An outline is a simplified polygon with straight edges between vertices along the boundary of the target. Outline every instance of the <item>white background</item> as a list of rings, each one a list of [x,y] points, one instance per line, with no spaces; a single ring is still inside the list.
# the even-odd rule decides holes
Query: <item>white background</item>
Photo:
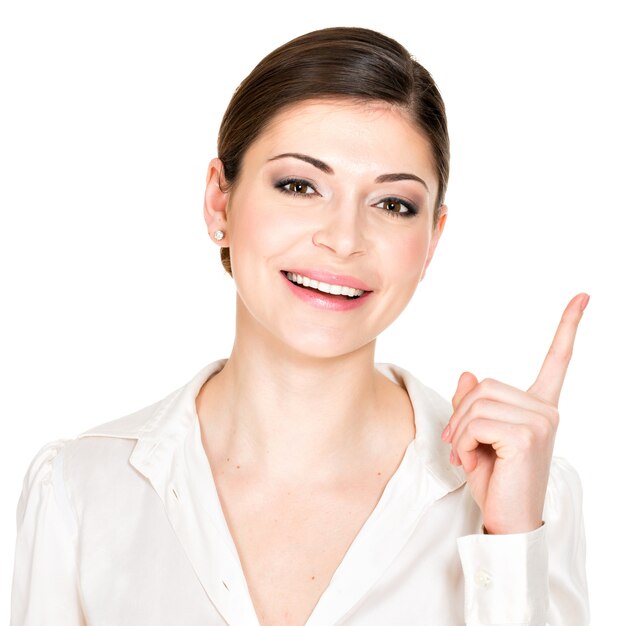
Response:
[[[623,603],[624,521],[618,500],[623,500],[624,368],[624,149],[624,37],[616,2],[396,2],[389,0],[367,9],[362,2],[263,2],[251,9],[239,3],[137,1],[21,2],[3,3],[0,16],[1,101],[0,131],[1,411],[0,622],[8,616],[17,502],[28,462],[45,442],[75,434],[154,402],[191,378],[204,365],[230,353],[234,328],[234,284],[221,268],[217,246],[208,239],[202,216],[204,178],[223,111],[235,87],[265,54],[298,34],[330,25],[354,25],[374,28],[399,40],[431,71],[447,103],[452,150],[448,224],[429,271],[405,313],[378,339],[377,360],[395,362],[450,398],[463,369],[526,389],[535,378],[567,301],[582,290],[591,294],[561,397],[561,423],[555,451],[576,466],[583,484],[588,547],[588,572],[594,625],[615,623]]]

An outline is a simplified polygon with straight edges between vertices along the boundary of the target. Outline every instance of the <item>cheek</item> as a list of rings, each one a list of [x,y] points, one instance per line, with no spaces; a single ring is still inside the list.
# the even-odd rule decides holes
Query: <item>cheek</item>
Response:
[[[428,248],[430,241],[429,233],[424,229],[419,230],[394,239],[392,245],[388,247],[386,256],[388,260],[387,266],[389,270],[392,281],[396,284],[406,284],[408,287],[413,286],[419,281],[428,253]]]
[[[234,204],[231,216],[231,256],[235,266],[236,262],[257,264],[261,261],[269,259],[284,252],[291,242],[297,241],[301,238],[304,226],[302,220],[286,208],[280,206],[280,201],[265,194],[240,195]]]
[[[256,208],[254,204],[251,200],[244,198],[243,201],[237,203],[232,212],[231,221],[231,255],[237,256],[241,253],[246,254],[254,251],[257,247],[262,248],[260,242],[263,238],[263,229],[266,222],[260,210],[255,210]]]

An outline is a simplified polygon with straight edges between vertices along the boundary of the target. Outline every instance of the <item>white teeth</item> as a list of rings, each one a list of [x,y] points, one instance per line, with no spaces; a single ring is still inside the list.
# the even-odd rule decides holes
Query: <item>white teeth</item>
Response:
[[[287,272],[287,276],[289,280],[297,284],[316,289],[325,293],[348,296],[353,297],[362,295],[365,291],[345,286],[330,284],[315,280],[305,276],[290,272]]]

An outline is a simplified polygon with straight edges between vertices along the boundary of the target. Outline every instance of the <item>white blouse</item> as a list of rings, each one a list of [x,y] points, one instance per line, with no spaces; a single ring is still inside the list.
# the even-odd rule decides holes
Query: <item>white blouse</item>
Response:
[[[204,382],[224,366],[226,358],[203,367],[188,383],[161,400],[141,410],[88,431],[74,439],[51,442],[38,452],[27,471],[17,511],[17,536],[12,594],[11,626],[259,626],[234,542],[221,508],[210,466],[202,445],[195,399]],[[439,438],[453,410],[449,403],[402,368],[389,364],[376,364],[376,369],[407,390],[414,410],[416,436],[306,622],[306,626],[401,626],[520,625],[580,626],[588,624],[589,614],[585,566],[585,544],[580,481],[574,469],[560,457],[553,458],[541,528],[527,534],[483,535],[481,514],[466,485],[462,468],[449,463],[449,446]]]

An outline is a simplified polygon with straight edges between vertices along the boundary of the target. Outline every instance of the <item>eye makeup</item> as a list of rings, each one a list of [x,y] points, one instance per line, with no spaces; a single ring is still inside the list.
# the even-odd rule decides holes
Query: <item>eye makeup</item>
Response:
[[[279,192],[287,194],[294,197],[311,198],[319,195],[313,184],[305,179],[296,177],[288,177],[277,180],[273,185]],[[414,203],[396,196],[390,196],[384,198],[373,206],[380,209],[394,217],[413,217],[419,213],[419,209]],[[404,208],[404,210],[395,210],[395,207]],[[394,207],[386,209],[379,205],[390,207]],[[305,191],[311,188],[311,192]]]
[[[380,204],[387,205],[391,205],[404,207],[406,211],[396,211],[392,209],[383,210],[394,217],[411,217],[417,215],[419,212],[418,208],[412,203],[397,197],[386,197],[374,206],[378,207]]]
[[[278,191],[294,196],[310,197],[319,195],[312,183],[304,179],[293,177],[289,177],[278,180],[274,185],[274,186]],[[313,189],[314,193],[302,192],[301,189],[305,189],[307,188]],[[287,187],[294,187],[291,189]]]

